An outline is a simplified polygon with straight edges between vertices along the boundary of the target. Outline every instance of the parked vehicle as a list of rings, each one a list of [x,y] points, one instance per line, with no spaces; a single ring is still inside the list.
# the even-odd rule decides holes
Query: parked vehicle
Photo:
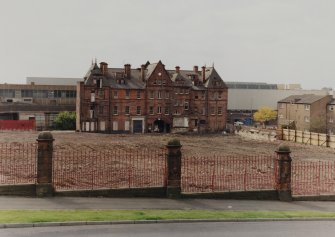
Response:
[[[236,126],[244,125],[244,123],[240,121],[235,121],[234,124]]]

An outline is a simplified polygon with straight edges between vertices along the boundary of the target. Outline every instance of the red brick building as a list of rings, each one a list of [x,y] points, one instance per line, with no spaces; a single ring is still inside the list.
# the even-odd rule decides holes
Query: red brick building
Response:
[[[130,64],[126,64],[123,68],[109,68],[107,63],[101,62],[99,67],[96,63],[91,66],[83,81],[77,85],[77,130],[88,132],[104,132],[108,133],[117,132],[137,133],[152,132],[193,131],[204,131],[208,132],[221,131],[225,129],[227,116],[227,87],[217,72],[214,67],[202,67],[199,71],[198,66],[194,66],[193,70],[181,70],[179,66],[172,70],[166,70],[164,65],[160,62],[152,64],[148,63],[138,68],[132,69]]]

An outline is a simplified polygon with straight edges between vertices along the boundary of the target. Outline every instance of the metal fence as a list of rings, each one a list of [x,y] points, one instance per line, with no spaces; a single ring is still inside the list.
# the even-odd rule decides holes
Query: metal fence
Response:
[[[53,184],[56,190],[83,190],[131,188],[162,187],[166,186],[167,165],[165,149],[153,150],[140,149],[135,151],[123,151],[119,150],[107,151],[84,150],[78,151],[57,149],[53,154]],[[182,156],[182,192],[220,192],[266,190],[274,190],[277,178],[277,166],[276,155],[270,156]],[[37,143],[0,143],[0,185],[35,184],[37,175]],[[292,195],[297,196],[304,196],[335,195],[335,161],[318,160],[292,160]]]
[[[0,143],[0,184],[35,184],[37,176],[37,143],[29,143],[25,144],[17,143]]]
[[[89,190],[115,188],[134,188],[157,187],[161,187],[165,186],[166,174],[166,166],[165,149],[158,150],[138,150],[134,152],[128,152],[119,150],[109,151],[96,151],[92,150],[88,151],[55,151],[53,161],[53,184],[56,190]]]
[[[276,156],[222,156],[200,157],[191,157],[183,157],[182,162],[182,192],[221,192],[240,191],[263,190],[271,190],[275,189],[277,166],[275,160]]]
[[[311,160],[307,161],[296,161],[292,162],[292,194],[295,196],[306,196],[311,195],[315,196],[324,195],[335,195],[335,161],[314,161]]]

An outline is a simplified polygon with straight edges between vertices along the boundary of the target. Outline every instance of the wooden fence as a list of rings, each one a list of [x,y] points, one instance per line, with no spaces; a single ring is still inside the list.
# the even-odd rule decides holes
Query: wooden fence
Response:
[[[300,131],[296,130],[284,129],[282,129],[282,139],[286,141],[291,141],[299,143],[313,145],[325,147],[330,147],[335,148],[335,135],[330,135],[318,133]]]

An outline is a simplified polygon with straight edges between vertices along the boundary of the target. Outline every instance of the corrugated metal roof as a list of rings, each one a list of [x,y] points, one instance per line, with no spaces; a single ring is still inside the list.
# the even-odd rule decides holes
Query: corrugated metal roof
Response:
[[[271,84],[260,82],[225,82],[229,89],[278,89],[278,88],[277,84]]]
[[[68,78],[50,77],[28,77],[26,78],[26,82],[27,84],[31,84],[33,83],[36,85],[76,85],[78,81],[83,81],[83,78]]]

